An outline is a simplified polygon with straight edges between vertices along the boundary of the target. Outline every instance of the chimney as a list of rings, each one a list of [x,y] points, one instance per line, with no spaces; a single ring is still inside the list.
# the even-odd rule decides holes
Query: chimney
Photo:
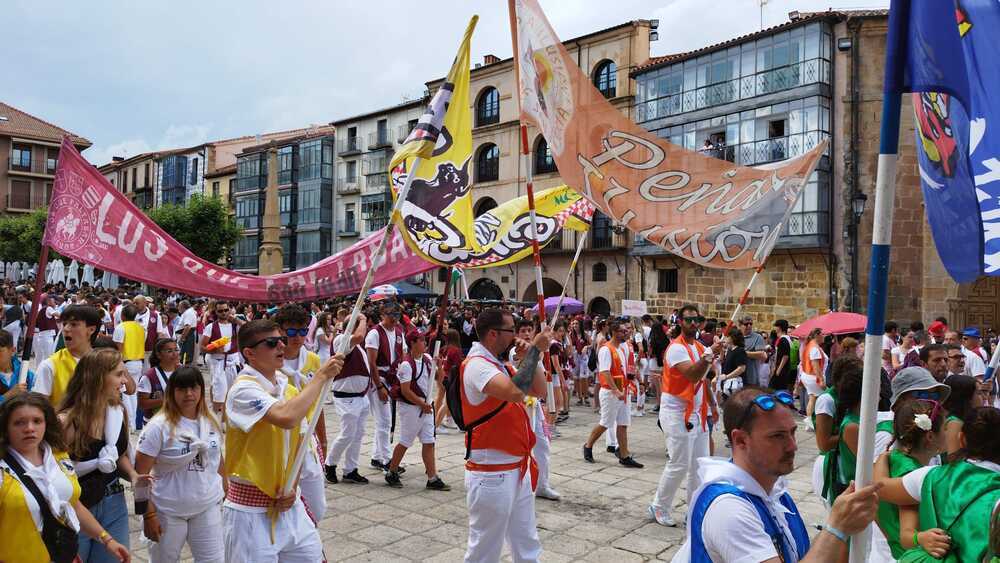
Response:
[[[484,65],[488,65],[500,62],[500,60],[497,56],[490,54],[486,54],[488,55],[484,55]]]

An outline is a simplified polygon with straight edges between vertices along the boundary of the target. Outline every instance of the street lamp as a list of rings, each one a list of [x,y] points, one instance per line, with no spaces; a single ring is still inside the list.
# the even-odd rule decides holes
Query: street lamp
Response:
[[[858,298],[858,270],[859,228],[860,220],[864,213],[867,200],[867,195],[862,191],[855,189],[851,202],[852,219],[850,232],[851,238],[851,276],[850,303],[851,311],[858,312],[859,307]]]

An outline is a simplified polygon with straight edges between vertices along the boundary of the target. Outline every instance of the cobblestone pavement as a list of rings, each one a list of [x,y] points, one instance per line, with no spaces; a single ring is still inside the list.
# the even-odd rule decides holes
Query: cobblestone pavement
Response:
[[[536,509],[539,533],[543,546],[542,562],[580,561],[615,562],[669,560],[684,540],[684,527],[669,528],[656,525],[646,513],[665,463],[665,441],[652,413],[634,419],[629,432],[630,446],[636,459],[645,464],[644,469],[628,469],[619,465],[613,455],[606,453],[603,439],[594,446],[595,465],[582,461],[581,446],[598,417],[590,407],[573,407],[569,421],[558,426],[562,436],[552,441],[551,485],[563,495],[560,503],[537,498]],[[326,486],[328,510],[319,527],[328,560],[389,563],[399,561],[461,562],[467,541],[467,514],[463,481],[464,435],[455,433],[437,436],[438,473],[453,489],[449,492],[426,491],[419,445],[411,447],[403,461],[407,469],[402,490],[385,486],[381,472],[368,466],[373,424],[369,416],[367,436],[361,451],[361,473],[372,481],[367,485],[342,484]],[[824,508],[811,488],[811,470],[817,451],[812,435],[800,421],[798,436],[800,447],[790,479],[790,490],[808,525],[823,522]],[[133,560],[143,562],[149,557],[139,538],[142,521],[134,515],[131,520]],[[338,418],[327,405],[327,431],[331,441],[338,431]],[[675,501],[674,516],[678,521],[686,506],[683,487]],[[717,455],[729,455],[718,427],[714,433]],[[511,561],[506,547],[504,561]]]

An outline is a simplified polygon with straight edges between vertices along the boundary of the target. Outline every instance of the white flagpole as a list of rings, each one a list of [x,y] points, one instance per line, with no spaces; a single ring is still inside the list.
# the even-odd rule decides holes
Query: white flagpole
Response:
[[[552,323],[553,327],[555,325],[559,318],[564,299],[566,295],[569,282],[575,269],[582,250],[584,248],[586,239],[589,233],[589,230],[584,232],[577,244],[578,244],[574,257],[571,263],[564,282],[562,291],[553,316]]]
[[[388,243],[395,229],[395,225],[392,219],[400,211],[402,204],[406,199],[412,182],[422,158],[416,157],[413,161],[412,171],[408,173],[404,185],[398,194],[390,215],[390,219],[375,254],[375,258],[369,268],[364,282],[361,287],[349,320],[343,332],[346,336],[342,340],[336,353],[346,356],[350,349],[351,336],[354,331],[365,299],[373,283],[376,271],[383,263]],[[292,491],[303,463],[308,447],[308,439],[315,431],[322,408],[323,401],[329,391],[333,380],[327,380],[324,384],[309,422],[308,429],[302,437],[295,458],[282,489],[282,496],[288,496]]]

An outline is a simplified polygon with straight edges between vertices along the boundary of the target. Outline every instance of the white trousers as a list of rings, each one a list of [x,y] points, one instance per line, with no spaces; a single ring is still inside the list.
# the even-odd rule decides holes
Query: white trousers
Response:
[[[151,563],[175,563],[180,560],[183,547],[186,542],[190,547],[191,553],[196,563],[224,563],[224,541],[219,531],[222,525],[221,505],[215,504],[199,514],[185,518],[169,515],[160,510],[158,518],[161,526],[160,541],[151,543],[149,549]]]
[[[35,333],[32,339],[32,349],[33,353],[32,366],[32,370],[36,372],[41,362],[48,358],[54,353],[55,341],[55,331],[48,330],[40,333]]]
[[[316,527],[309,518],[301,500],[297,500],[291,509],[279,514],[275,524],[272,543],[271,522],[267,512],[248,512],[223,506],[223,533],[225,545],[225,561],[231,562],[276,563],[315,563],[323,560],[322,544]]]
[[[397,403],[397,416],[398,444],[409,449],[417,439],[423,444],[435,444],[434,427],[434,415],[430,413],[426,414],[422,413],[419,407],[401,401]]]
[[[369,407],[375,423],[373,448],[371,458],[387,463],[391,460],[390,445],[391,409],[390,403],[391,399],[384,402],[380,401],[377,390],[373,389],[368,392]]]
[[[666,443],[669,459],[660,478],[656,494],[653,500],[653,506],[667,512],[671,509],[675,495],[686,475],[687,478],[687,499],[690,506],[691,496],[698,487],[697,458],[709,456],[709,433],[702,429],[697,413],[692,413],[689,421],[693,423],[693,429],[687,430],[682,410],[664,404],[663,399],[666,395],[662,394],[659,415],[659,421],[663,431],[666,435]]]
[[[520,476],[520,469],[499,472],[475,472],[466,470],[465,477],[469,515],[469,537],[464,561],[468,563],[494,563],[499,561],[505,540],[509,543],[513,562],[534,562],[539,560],[542,548],[538,535],[530,475]]]
[[[238,357],[235,353],[227,356],[221,355],[207,355],[207,362],[211,378],[211,391],[212,401],[218,403],[224,403],[229,388],[234,381],[237,374],[235,367],[238,361]]]
[[[536,443],[532,450],[532,455],[536,461],[538,468],[538,480],[537,489],[547,488],[549,480],[550,443],[549,439],[546,435],[543,428],[544,420],[543,406],[540,402],[536,402],[534,406],[529,409],[533,411],[532,420],[532,429],[536,436]]]
[[[137,392],[130,395],[122,392],[122,402],[126,412],[130,430],[136,430],[137,410]],[[124,362],[125,368],[136,386],[142,373],[142,363],[139,359],[134,361],[128,361]]]
[[[351,398],[334,398],[334,407],[340,419],[340,432],[330,445],[325,461],[326,465],[338,465],[340,458],[344,457],[343,469],[347,474],[358,467],[358,460],[361,446],[364,436],[366,419],[369,413],[369,400],[367,396]]]
[[[299,485],[300,492],[308,507],[317,522],[323,519],[327,507],[326,502],[324,473],[315,449],[311,449],[305,456],[300,474]]]

